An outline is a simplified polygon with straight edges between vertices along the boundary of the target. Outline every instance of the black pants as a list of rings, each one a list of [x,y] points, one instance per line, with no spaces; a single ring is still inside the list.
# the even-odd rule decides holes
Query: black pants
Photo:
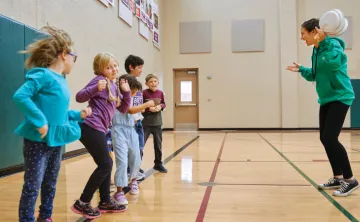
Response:
[[[113,162],[109,154],[106,137],[105,133],[98,131],[89,126],[84,123],[80,124],[82,134],[80,140],[85,147],[93,158],[97,166],[97,167],[92,174],[89,179],[86,185],[80,198],[80,200],[84,202],[89,203],[97,189],[99,188],[100,196],[100,200],[102,203],[110,201],[111,170],[112,172]]]
[[[162,131],[161,126],[144,126],[144,137],[145,145],[151,133],[153,136],[154,142],[155,158],[154,162],[155,166],[163,165],[162,164]]]
[[[326,152],[332,168],[334,176],[343,175],[344,179],[348,179],[353,176],[349,160],[345,149],[341,143],[339,142],[338,137],[341,131],[349,106],[341,102],[337,101],[323,105],[320,108],[319,120],[320,124],[320,139],[325,148]]]

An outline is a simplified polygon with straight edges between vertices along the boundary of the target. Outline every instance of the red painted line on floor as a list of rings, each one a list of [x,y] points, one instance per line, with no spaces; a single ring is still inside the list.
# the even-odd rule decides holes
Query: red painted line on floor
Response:
[[[202,203],[201,203],[196,220],[196,222],[202,222],[204,219],[206,211],[210,197],[212,190],[212,186],[208,186],[205,192]],[[227,133],[226,133],[223,139],[221,147],[219,151],[218,156],[215,163],[211,176],[209,182],[214,182],[220,161],[224,146],[225,141],[226,139]]]

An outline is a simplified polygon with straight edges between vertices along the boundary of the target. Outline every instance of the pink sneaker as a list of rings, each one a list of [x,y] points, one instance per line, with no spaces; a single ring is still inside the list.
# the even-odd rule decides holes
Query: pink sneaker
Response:
[[[116,201],[121,205],[127,205],[128,203],[128,201],[125,196],[124,192],[117,192],[119,193],[115,193],[114,196],[113,196]]]

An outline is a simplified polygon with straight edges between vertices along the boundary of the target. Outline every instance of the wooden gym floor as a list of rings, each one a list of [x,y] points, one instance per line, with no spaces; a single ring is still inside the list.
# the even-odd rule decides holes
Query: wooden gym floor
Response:
[[[151,137],[145,148],[143,167],[148,176],[140,185],[140,194],[136,196],[127,195],[130,205],[126,212],[118,214],[106,214],[95,221],[145,221],[160,222],[221,221],[225,222],[236,221],[252,222],[259,221],[317,221],[360,221],[360,190],[355,191],[351,196],[345,198],[333,197],[330,191],[320,191],[315,187],[317,183],[326,181],[331,175],[331,170],[324,150],[319,140],[317,131],[297,131],[237,132],[164,132],[163,155],[169,174],[154,173],[151,169],[154,156]],[[72,212],[70,207],[79,196],[88,178],[95,167],[93,160],[88,154],[63,161],[58,183],[53,218],[54,222],[75,221],[85,221],[80,216]],[[23,173],[0,179],[0,221],[17,221],[17,211],[23,180]],[[360,135],[355,131],[344,131],[339,138],[347,149],[355,177],[360,178]],[[92,203],[95,207],[99,196],[95,195]]]

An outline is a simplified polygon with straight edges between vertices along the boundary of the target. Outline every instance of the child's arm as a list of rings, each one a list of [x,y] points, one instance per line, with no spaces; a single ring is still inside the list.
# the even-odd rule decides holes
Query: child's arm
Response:
[[[144,89],[142,93],[143,97],[143,101],[145,101],[143,102],[148,101],[149,97],[147,91],[145,90]],[[146,108],[141,111],[142,113],[151,111],[149,109],[149,107],[148,107]]]
[[[155,105],[153,101],[152,99],[151,101],[151,99],[146,89],[145,91],[144,89],[143,94],[143,101],[152,102],[153,105],[149,106],[140,112],[157,112],[155,107],[154,107]]]
[[[120,113],[124,113],[128,112],[130,106],[131,100],[131,95],[130,91],[126,92],[123,92],[123,97],[121,101],[121,103],[119,107],[117,107],[118,111],[122,112]]]
[[[46,85],[48,81],[46,77],[44,72],[38,72],[26,76],[26,82],[14,93],[13,99],[18,108],[24,113],[27,118],[35,127],[40,128],[44,126],[48,123],[46,118],[43,113],[32,100],[31,98]]]
[[[69,110],[68,113],[69,120],[77,121],[81,121],[82,120],[81,116],[81,112],[77,110]]]
[[[151,100],[147,102],[138,106],[134,106],[129,108],[127,112],[130,114],[133,114],[141,112],[141,111],[150,107],[153,107],[154,106],[154,102]]]
[[[161,96],[161,104],[160,105],[162,109],[160,110],[164,110],[166,107],[166,105],[164,97],[164,93],[162,91]]]
[[[88,101],[89,100],[99,92],[105,89],[107,83],[106,80],[99,80],[99,78],[95,77],[97,78],[92,79],[85,87],[76,94],[76,101],[80,103],[83,103]]]
[[[92,114],[92,111],[91,107],[87,107],[81,110],[82,111],[73,110],[69,110],[68,112],[68,116],[69,120],[77,121],[78,122],[82,122],[84,119]]]
[[[152,112],[159,112],[164,110],[166,106],[164,98],[164,95],[162,91],[160,97],[161,101],[160,104],[153,108],[154,109],[150,108],[151,113]]]

